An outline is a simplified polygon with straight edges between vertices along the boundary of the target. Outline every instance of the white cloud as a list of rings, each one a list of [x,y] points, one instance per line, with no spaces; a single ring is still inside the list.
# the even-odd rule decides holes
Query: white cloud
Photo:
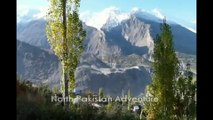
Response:
[[[24,5],[18,5],[17,8],[17,16],[22,16],[27,15],[27,14],[29,11],[29,7]]]
[[[155,7],[152,11],[153,14],[157,17],[161,19],[165,18],[164,17],[164,15],[162,14],[160,9],[156,8]]]
[[[47,10],[48,7],[47,7],[31,8],[25,5],[17,5],[17,23],[22,22],[28,22],[35,19],[45,18],[45,17]]]
[[[142,12],[149,12],[144,9],[139,8],[137,7],[133,7],[131,11],[132,12],[139,12],[137,11]]]
[[[87,21],[91,18],[89,17],[93,15],[92,12],[88,11],[87,11],[83,11],[85,12],[81,12],[80,15],[81,20],[86,21]]]
[[[138,11],[141,9],[137,7],[136,7],[132,8],[132,10],[133,12]]]
[[[29,12],[29,7],[25,5],[17,5],[17,22],[20,22],[22,17],[26,16]]]
[[[45,18],[48,8],[49,7],[40,7],[39,9],[38,7],[39,13],[33,15],[33,18],[37,19],[44,18]]]

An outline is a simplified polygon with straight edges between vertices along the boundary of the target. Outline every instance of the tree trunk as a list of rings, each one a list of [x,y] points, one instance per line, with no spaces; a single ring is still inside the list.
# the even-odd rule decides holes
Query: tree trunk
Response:
[[[68,99],[69,101],[68,96],[69,98],[68,91],[68,73],[66,67],[67,69],[67,61],[68,55],[67,51],[68,53],[67,48],[67,37],[66,39],[67,35],[67,28],[66,24],[67,26],[66,19],[66,4],[67,0],[63,0],[63,4],[62,2],[63,6],[63,50],[64,54],[63,52],[64,64],[63,72],[64,82],[64,94],[65,100],[64,104],[65,110],[69,110],[69,103]]]
[[[68,112],[69,108],[69,101],[67,100],[69,100],[68,96],[69,98],[68,91],[68,77],[66,72],[62,73],[64,74],[64,94],[65,96],[64,95],[65,99],[64,105],[66,111],[67,110]]]

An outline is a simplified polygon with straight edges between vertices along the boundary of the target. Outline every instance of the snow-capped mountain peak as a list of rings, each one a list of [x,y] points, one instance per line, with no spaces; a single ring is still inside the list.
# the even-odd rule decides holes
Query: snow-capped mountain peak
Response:
[[[133,8],[131,12],[129,13],[132,15],[138,17],[142,19],[149,20],[159,23],[162,23],[163,19],[166,18],[168,24],[178,24],[178,23],[174,21],[169,18],[166,17],[166,15],[162,14],[159,9],[156,9],[156,8],[151,11],[147,11],[142,9],[137,8]]]
[[[124,20],[126,20],[130,18],[130,16],[135,16],[143,19],[150,20],[157,22],[162,22],[162,20],[164,17],[164,15],[157,9],[153,9],[153,11],[146,11],[142,9],[137,8],[133,8],[132,11],[128,12],[121,12],[118,8],[114,7],[109,7],[111,8],[107,8],[100,12],[92,13],[88,11],[80,14],[80,19],[84,21],[83,22],[87,23],[86,24],[86,25],[94,27],[100,30],[103,26],[105,29],[109,29],[114,27],[118,25]],[[167,22],[171,23],[173,22],[169,21]]]
[[[98,12],[89,12],[91,11],[81,12],[80,14],[80,18],[86,25],[91,26],[100,30],[102,28],[108,30],[111,28],[115,27],[121,23],[121,22],[130,18],[130,16],[134,16],[138,17],[142,19],[149,20],[156,22],[161,23],[163,18],[166,16],[167,22],[167,23],[172,24],[178,24],[196,33],[196,24],[193,24],[189,22],[179,20],[170,16],[167,16],[163,14],[162,13],[159,9],[154,9],[150,11],[144,10],[140,8],[134,8],[129,12],[122,12],[119,8],[115,7],[110,7]],[[24,8],[18,8],[17,11],[17,23],[25,23],[29,22],[33,20],[40,19],[45,19],[45,16],[47,11],[47,7],[43,8],[36,9]]]
[[[33,20],[41,19],[45,19],[46,11],[47,13],[47,9],[46,7],[44,8],[33,9],[29,8],[19,8],[17,11],[17,23],[27,23]]]
[[[137,8],[133,8],[133,9],[130,13],[130,14],[138,17],[143,19],[150,20],[157,22],[161,22],[163,18],[162,19],[162,14],[160,17],[156,14],[148,12],[142,9]]]
[[[115,7],[112,7],[105,9],[102,11],[97,13],[85,12],[80,15],[81,20],[85,22],[86,24],[86,25],[94,27],[98,29],[100,29],[104,26],[106,28],[114,27],[116,26],[122,21],[129,18],[129,15],[125,13],[121,13],[119,9]]]

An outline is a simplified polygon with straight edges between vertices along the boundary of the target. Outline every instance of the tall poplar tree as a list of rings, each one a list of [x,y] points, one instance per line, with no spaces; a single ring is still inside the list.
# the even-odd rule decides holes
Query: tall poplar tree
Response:
[[[154,56],[154,61],[153,65],[154,73],[152,82],[148,87],[148,92],[151,97],[156,98],[157,98],[157,101],[153,101],[147,102],[145,104],[145,109],[148,114],[147,117],[148,120],[169,120],[173,119],[174,115],[174,86],[178,73],[178,59],[177,59],[173,45],[173,37],[171,29],[169,25],[167,24],[165,19],[164,18],[163,22],[160,27],[161,33],[156,37],[154,49],[154,53],[153,58]]]
[[[50,4],[50,6],[48,10],[47,19],[46,32],[48,40],[51,46],[51,48],[58,57],[60,59],[62,67],[62,79],[63,83],[61,84],[64,91],[64,97],[68,97],[69,95],[69,88],[73,89],[75,84],[74,75],[75,70],[77,67],[80,56],[83,50],[83,41],[85,38],[86,34],[84,30],[83,29],[82,22],[79,20],[78,9],[80,6],[80,0],[49,0]],[[68,100],[65,103],[65,107],[68,108],[69,104]]]

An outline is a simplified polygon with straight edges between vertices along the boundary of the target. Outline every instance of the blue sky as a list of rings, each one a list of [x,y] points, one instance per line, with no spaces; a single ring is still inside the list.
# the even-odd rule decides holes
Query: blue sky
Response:
[[[183,21],[196,24],[196,0],[81,0],[81,3],[80,12],[88,11],[93,12],[97,12],[101,11],[106,8],[111,7],[113,6],[118,8],[122,11],[124,12],[128,12],[132,10],[132,9],[136,7],[139,8],[149,11],[151,11],[154,9],[156,9],[160,11],[163,15],[171,17],[180,21]],[[35,8],[47,7],[49,5],[48,4],[47,0],[17,0],[17,7],[20,8],[20,7]]]
[[[79,10],[84,11],[88,10],[93,11],[99,11],[105,8],[112,6],[118,7],[121,10],[125,12],[129,11],[133,8],[136,7],[147,10],[159,9],[163,14],[170,16],[176,17],[181,19],[181,18],[188,21],[192,21],[196,20],[196,0],[81,0],[81,9]]]

